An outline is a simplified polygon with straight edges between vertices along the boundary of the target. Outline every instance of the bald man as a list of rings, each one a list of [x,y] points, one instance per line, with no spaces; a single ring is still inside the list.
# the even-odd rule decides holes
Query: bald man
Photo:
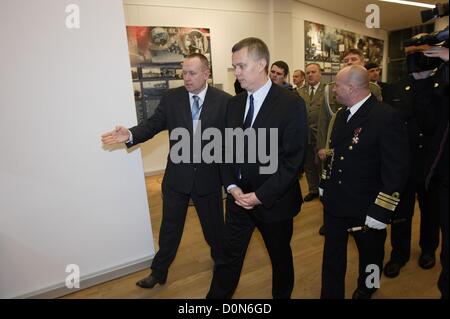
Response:
[[[332,117],[342,105],[337,100],[334,91],[335,82],[328,83],[324,90],[325,92],[322,106],[319,111],[317,133],[317,142],[318,156],[322,161],[325,160],[328,148],[327,145],[328,129]],[[363,52],[354,48],[352,48],[343,53],[342,63],[346,66],[357,65],[364,66],[364,56]],[[380,101],[382,101],[382,97],[381,88],[375,83],[369,83],[369,88],[372,94]]]
[[[322,274],[321,298],[345,298],[345,276],[347,260],[347,245],[349,232],[354,236],[359,254],[359,275],[357,288],[351,297],[355,299],[369,299],[379,286],[380,275],[382,271],[386,233],[386,226],[391,220],[396,207],[400,200],[399,196],[406,181],[408,173],[408,143],[406,130],[396,111],[388,105],[378,101],[370,91],[368,74],[365,67],[354,65],[343,68],[337,75],[333,90],[337,100],[343,107],[338,110],[332,129],[330,147],[332,155],[326,163],[322,176],[321,186],[323,194],[325,234]]]
[[[331,82],[325,86],[322,103],[318,113],[316,140],[317,157],[323,162],[324,162],[330,154],[329,147],[330,131],[330,127],[335,118],[337,110],[343,106],[337,99],[334,89],[336,82]],[[342,63],[346,66],[358,65],[359,66],[364,66],[364,56],[363,52],[355,48],[351,48],[343,53]],[[382,101],[381,89],[376,83],[369,83],[370,92],[380,101]],[[326,230],[324,225],[319,229],[319,234],[323,236]]]

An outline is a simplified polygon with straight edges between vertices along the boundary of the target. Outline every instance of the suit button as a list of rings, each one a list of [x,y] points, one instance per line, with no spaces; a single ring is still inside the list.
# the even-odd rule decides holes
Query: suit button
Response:
[[[422,149],[423,147],[423,145],[419,145],[419,148]]]
[[[342,170],[340,169],[337,171],[340,173],[342,173]]]
[[[338,184],[342,184],[342,182],[340,181],[338,181]]]
[[[342,156],[341,155],[340,160],[344,160],[344,157]]]
[[[418,135],[421,137],[423,137],[423,134],[421,133]]]

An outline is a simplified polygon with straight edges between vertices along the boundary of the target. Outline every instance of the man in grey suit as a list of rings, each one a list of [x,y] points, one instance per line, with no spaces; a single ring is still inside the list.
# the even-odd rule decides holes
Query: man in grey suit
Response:
[[[305,202],[313,200],[315,198],[319,197],[319,191],[320,161],[317,155],[317,132],[319,111],[323,101],[324,89],[325,85],[321,81],[321,71],[320,66],[316,63],[311,63],[306,66],[306,77],[307,85],[298,90],[299,95],[305,100],[308,114],[308,142],[305,155],[304,169],[308,184],[308,193],[304,199]]]
[[[151,264],[152,274],[136,283],[143,288],[152,288],[157,284],[165,284],[169,268],[175,257],[182,235],[189,201],[190,197],[194,204],[201,223],[204,236],[211,249],[211,255],[216,265],[222,260],[222,254],[224,219],[223,210],[221,181],[219,167],[219,163],[205,163],[203,159],[193,161],[195,151],[188,154],[189,160],[180,162],[175,161],[169,156],[162,184],[163,200],[163,213],[159,239],[159,250]],[[183,66],[183,74],[184,86],[169,90],[162,98],[155,112],[149,119],[135,127],[128,129],[122,126],[117,126],[115,130],[102,134],[102,142],[106,144],[125,143],[129,147],[142,143],[150,139],[163,130],[173,131],[180,128],[188,130],[190,138],[190,150],[193,150],[193,132],[201,128],[201,133],[208,128],[223,128],[227,101],[232,96],[206,84],[210,74],[208,59],[203,55],[195,52],[184,59]],[[170,149],[180,142],[181,135],[176,139],[170,139]],[[203,147],[208,141],[201,141]]]

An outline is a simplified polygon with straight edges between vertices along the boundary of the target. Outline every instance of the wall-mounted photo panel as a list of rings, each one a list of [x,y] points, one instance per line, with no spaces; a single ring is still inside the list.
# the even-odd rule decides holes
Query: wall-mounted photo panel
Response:
[[[206,28],[195,28],[152,26],[127,26],[127,32],[130,61],[132,68],[133,80],[139,79],[142,83],[143,89],[142,98],[144,102],[136,104],[139,123],[152,115],[155,107],[147,107],[150,105],[157,104],[163,93],[169,89],[178,87],[183,85],[182,67],[181,63],[186,56],[195,53],[200,53],[205,55],[211,66],[211,49],[210,30]],[[141,77],[135,78],[133,71],[135,69],[141,69]],[[211,76],[208,82],[212,84],[212,71]]]

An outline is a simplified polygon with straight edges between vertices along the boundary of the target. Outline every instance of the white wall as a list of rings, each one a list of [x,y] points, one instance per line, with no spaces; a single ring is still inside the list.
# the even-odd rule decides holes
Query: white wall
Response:
[[[138,26],[158,26],[203,27],[211,28],[212,64],[215,83],[222,83],[225,91],[234,94],[233,82],[230,81],[229,68],[231,68],[231,47],[239,40],[249,36],[259,37],[266,42],[271,52],[271,61],[282,60],[287,62],[291,70],[299,68],[304,70],[304,20],[310,21],[340,28],[357,33],[385,40],[384,56],[387,56],[388,48],[387,44],[388,36],[385,30],[366,29],[365,24],[291,0],[189,0],[123,0],[125,11],[126,24]],[[163,132],[141,146],[146,174],[160,171],[165,168],[168,150],[168,137],[167,132]],[[386,59],[383,66],[386,71]],[[388,72],[383,72],[384,78]]]
[[[76,0],[81,12],[81,28],[68,30],[65,25],[65,7],[74,1],[50,0],[3,0],[0,5],[0,37],[2,44],[0,82],[0,134],[3,138],[0,162],[0,298],[17,297],[62,287],[66,277],[65,269],[67,264],[79,264],[82,280],[153,258],[154,251],[140,149],[128,152],[123,148],[104,150],[99,139],[101,133],[112,128],[118,121],[130,126],[136,122],[122,2],[118,0]]]

